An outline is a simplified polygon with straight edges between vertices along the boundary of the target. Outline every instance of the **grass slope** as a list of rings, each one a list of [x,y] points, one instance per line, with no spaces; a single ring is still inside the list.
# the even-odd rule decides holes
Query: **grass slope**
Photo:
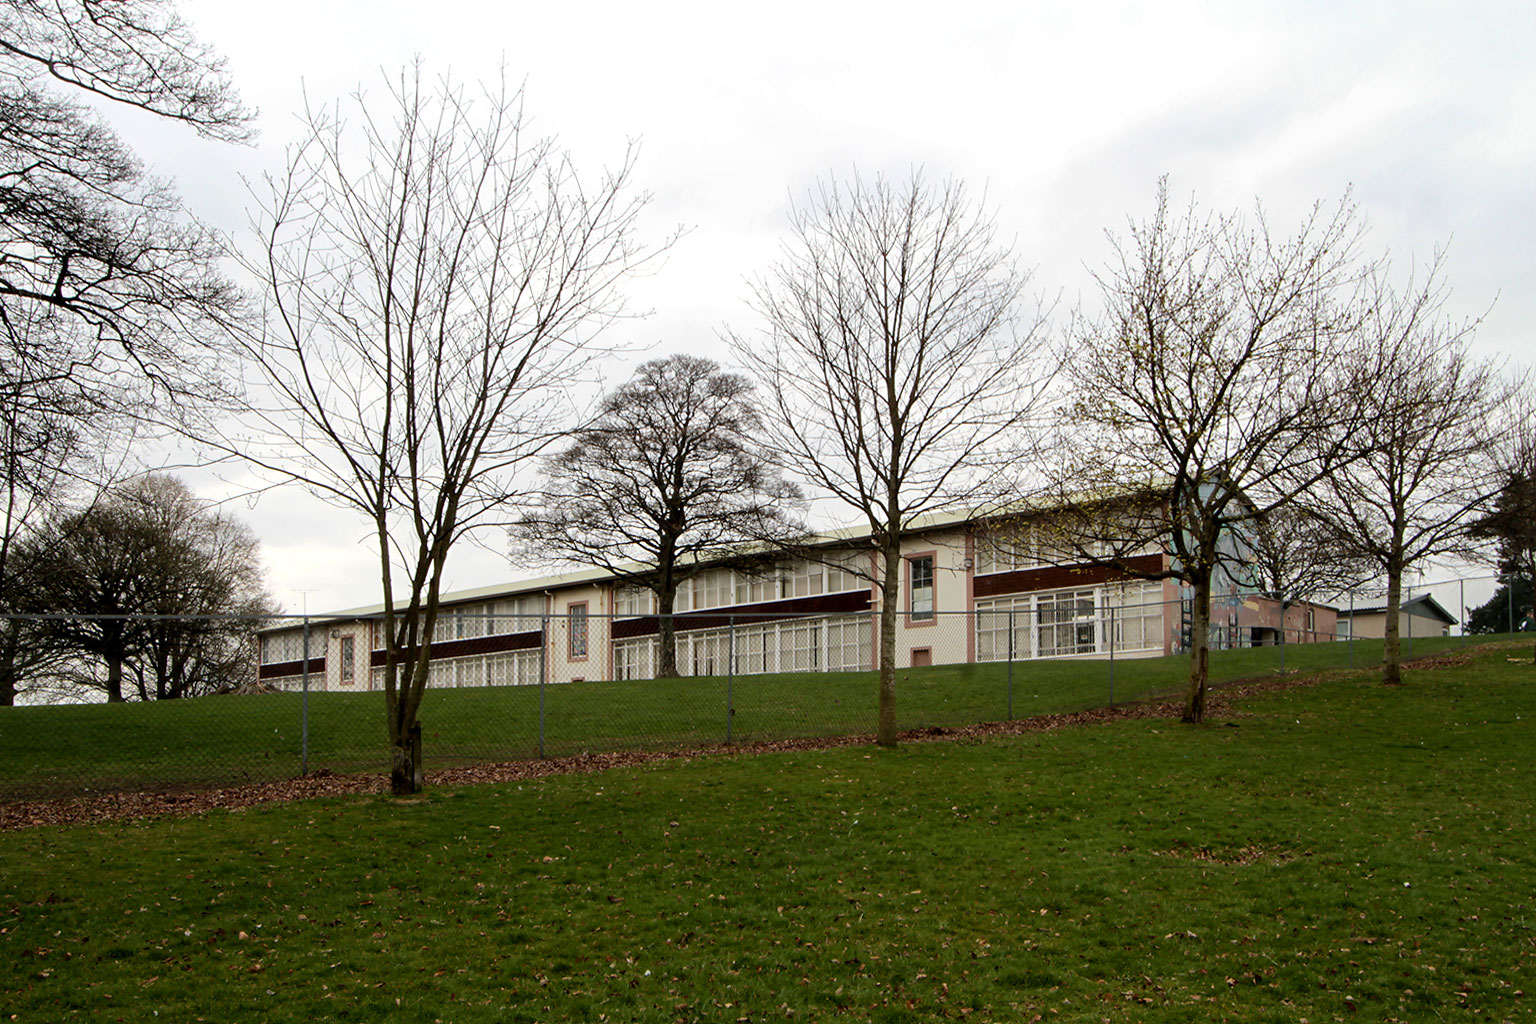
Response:
[[[533,687],[429,690],[421,708],[428,772],[435,766],[528,758],[539,752],[542,707],[543,750],[549,755],[698,746],[734,741],[871,733],[875,719],[876,676],[872,673],[813,673],[617,683],[589,682]],[[294,693],[259,696],[225,696],[145,704],[0,708],[0,799],[25,799],[106,790],[201,786],[292,778],[301,773],[302,698]],[[1118,661],[1047,660],[1004,664],[958,665],[903,671],[898,676],[898,715],[901,729],[962,725],[1093,707],[1182,690],[1189,668],[1186,656]],[[344,772],[388,770],[382,694],[315,693],[309,696],[308,767]],[[1213,680],[1243,678],[1290,669],[1379,662],[1380,641],[1353,644],[1315,644],[1215,652],[1211,658]],[[1462,640],[1417,640],[1416,652],[1425,654]]]
[[[0,854],[0,1007],[16,1021],[564,1021],[969,1020],[1140,1021],[1525,1020],[1536,993],[1536,829],[1532,823],[1530,752],[1536,744],[1536,674],[1493,650],[1465,667],[1410,671],[1402,688],[1344,679],[1250,699],[1228,719],[1197,728],[1140,719],[985,743],[942,743],[726,758],[447,792],[407,801],[367,798],[280,805],[198,818],[12,833]]]

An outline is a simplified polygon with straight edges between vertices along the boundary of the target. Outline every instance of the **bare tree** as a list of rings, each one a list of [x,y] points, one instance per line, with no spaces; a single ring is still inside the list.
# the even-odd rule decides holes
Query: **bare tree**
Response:
[[[1497,440],[1492,449],[1498,488],[1490,510],[1473,524],[1472,533],[1478,540],[1494,542],[1494,560],[1505,581],[1499,596],[1512,603],[1519,597],[1520,629],[1527,630],[1536,624],[1536,544],[1536,429],[1536,401],[1531,398],[1533,381],[1529,369],[1511,381],[1509,397],[1498,420]],[[1517,609],[1510,608],[1508,613],[1512,618]],[[1489,632],[1497,631],[1497,627],[1487,626]]]
[[[1303,500],[1337,542],[1371,564],[1374,575],[1386,577],[1386,622],[1382,678],[1388,685],[1401,682],[1399,611],[1405,570],[1439,556],[1470,556],[1475,543],[1469,533],[1480,511],[1485,511],[1500,485],[1493,459],[1497,413],[1506,396],[1506,383],[1494,364],[1474,358],[1467,349],[1475,323],[1454,324],[1442,317],[1443,293],[1438,259],[1429,269],[1422,284],[1399,293],[1379,281],[1352,354],[1362,372],[1352,393],[1359,415],[1328,430],[1325,442],[1354,452],[1332,471]]]
[[[732,337],[733,347],[766,396],[763,450],[780,465],[858,512],[868,526],[880,590],[878,743],[894,746],[897,735],[895,709],[895,638],[903,538],[919,515],[983,503],[990,473],[1015,450],[1048,375],[1039,368],[1041,313],[1021,317],[1021,294],[1027,281],[987,211],[971,202],[958,180],[931,186],[916,170],[905,183],[877,177],[821,183],[791,214],[791,236],[776,267],[756,285],[754,306],[765,324],[760,334]]]
[[[594,421],[576,433],[572,443],[549,461],[542,509],[519,524],[515,535],[561,557],[607,570],[618,580],[655,594],[660,648],[658,675],[676,676],[675,600],[680,585],[703,571],[724,565],[756,566],[766,545],[782,545],[801,534],[795,514],[800,492],[760,456],[754,433],[761,424],[752,403],[752,387],[744,377],[723,371],[713,360],[687,355],[677,355],[643,364],[629,381],[604,397]]]
[[[1083,554],[1147,578],[1175,579],[1190,589],[1191,663],[1183,720],[1198,723],[1205,715],[1212,593],[1218,583],[1235,583],[1231,567],[1247,558],[1242,530],[1324,477],[1340,455],[1317,442],[1321,431],[1356,418],[1345,396],[1348,375],[1341,351],[1359,317],[1353,301],[1363,269],[1356,255],[1360,228],[1348,197],[1331,210],[1316,205],[1289,239],[1272,234],[1263,212],[1203,219],[1192,206],[1181,217],[1170,211],[1167,182],[1162,180],[1152,220],[1130,226],[1127,239],[1111,238],[1116,255],[1097,278],[1104,297],[1101,315],[1081,318],[1070,336],[1066,375],[1073,398],[1065,418],[1061,462],[1055,474],[1061,527]],[[1163,553],[1162,568],[1149,571],[1131,558],[1150,551]]]
[[[241,298],[217,267],[225,251],[216,234],[189,217],[169,184],[147,172],[134,153],[87,101],[134,107],[220,141],[246,141],[252,114],[239,104],[218,57],[198,42],[168,0],[0,0],[0,406],[0,461],[4,462],[5,515],[0,540],[0,611],[12,607],[11,543],[40,525],[39,509],[63,506],[65,482],[80,474],[82,455],[105,447],[85,439],[121,424],[121,413],[163,421],[186,415],[208,398],[223,395],[209,351],[220,335],[219,327],[240,314]],[[34,646],[19,642],[26,621],[13,618],[0,627],[0,704],[14,700],[14,686]]]
[[[420,68],[407,69],[382,105],[356,97],[354,127],[332,112],[309,110],[305,137],[259,218],[264,250],[253,269],[265,280],[269,330],[245,343],[266,404],[252,410],[253,430],[226,445],[253,463],[367,518],[377,544],[383,596],[383,669],[394,792],[414,792],[422,784],[417,716],[425,685],[445,563],[454,544],[477,528],[511,525],[516,471],[558,437],[566,388],[580,379],[594,334],[622,310],[616,285],[647,256],[635,238],[636,220],[648,197],[631,194],[632,150],[617,169],[596,181],[583,179],[550,139],[535,138],[524,123],[520,93],[495,88],[474,99],[450,81],[423,88]]]
[[[116,403],[134,392],[125,382],[152,383],[160,399],[207,394],[210,361],[200,354],[239,307],[239,295],[217,268],[225,250],[214,233],[187,216],[170,185],[152,176],[104,120],[78,99],[87,96],[141,109],[217,140],[245,140],[251,115],[234,96],[221,61],[195,39],[168,0],[0,0],[0,334],[11,355],[4,361],[7,388],[70,385],[95,403]],[[45,333],[35,327],[51,313],[63,313],[86,330]]]
[[[85,511],[59,516],[20,545],[21,573],[29,588],[21,608],[42,618],[32,620],[34,646],[75,670],[66,673],[73,687],[104,691],[111,702],[126,700],[135,689],[140,700],[175,699],[231,688],[249,671],[249,644],[263,617],[275,611],[263,588],[258,543],[248,527],[192,495],[184,483],[164,475],[147,475],[113,489]]]
[[[48,373],[38,374],[33,352],[54,353],[81,332],[81,326],[62,312],[51,311],[34,318],[12,318],[11,328],[25,337],[27,343],[11,351],[6,373],[0,375],[0,617],[0,707],[13,705],[22,687],[37,681],[58,654],[38,638],[40,624],[16,613],[26,606],[41,583],[32,573],[38,534],[69,511],[87,509],[96,496],[118,478],[134,425],[81,394],[72,382],[49,379]]]
[[[1298,602],[1329,599],[1375,576],[1376,570],[1371,562],[1342,540],[1315,511],[1297,502],[1274,507],[1257,519],[1245,533],[1246,557],[1254,574],[1253,582],[1259,590],[1280,604],[1282,610]]]

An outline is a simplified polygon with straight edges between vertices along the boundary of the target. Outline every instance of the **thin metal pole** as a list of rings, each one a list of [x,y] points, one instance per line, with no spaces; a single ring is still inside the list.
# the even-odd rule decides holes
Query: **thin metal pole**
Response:
[[[1285,671],[1285,647],[1286,643],[1285,610],[1284,603],[1281,601],[1279,628],[1279,673],[1283,675]]]
[[[1413,588],[1411,582],[1408,587],[1408,601],[1406,606],[1408,609],[1408,631],[1407,656],[1412,658],[1413,638],[1413,614],[1412,610],[1413,594]]]
[[[1355,596],[1352,589],[1350,592],[1350,632],[1348,641],[1349,657],[1349,667],[1353,669],[1354,663],[1354,643],[1357,630],[1357,625],[1354,612],[1354,602]]]
[[[1015,653],[1015,609],[1010,605],[1008,620],[1007,663],[1007,719],[1011,721],[1013,717],[1013,664]]]
[[[538,756],[542,759],[545,755],[546,702],[546,681],[548,672],[549,617],[547,611],[542,618],[541,627],[539,690]]]
[[[1512,572],[1508,578],[1506,583],[1507,593],[1508,617],[1509,633],[1513,634],[1515,632],[1514,623],[1514,596],[1515,576]]]
[[[1110,604],[1109,609],[1108,643],[1109,651],[1109,704],[1112,708],[1115,702],[1114,695],[1115,673],[1115,659],[1114,655],[1115,649],[1114,606]]]
[[[1466,637],[1466,623],[1467,611],[1465,603],[1465,577],[1458,580],[1459,586],[1459,599],[1458,603],[1460,612],[1459,616],[1460,622],[1459,626],[1460,636]]]
[[[733,718],[734,714],[733,697],[734,669],[735,665],[734,626],[734,615],[728,618],[728,665],[726,721],[726,744],[730,745],[733,741]]]
[[[303,622],[303,660],[301,716],[301,775],[307,776],[309,718],[310,629],[310,622],[306,612]]]

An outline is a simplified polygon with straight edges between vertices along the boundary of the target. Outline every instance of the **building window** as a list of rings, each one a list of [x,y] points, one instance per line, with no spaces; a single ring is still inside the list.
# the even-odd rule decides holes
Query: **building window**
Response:
[[[571,658],[586,658],[588,649],[588,608],[586,603],[571,604],[568,609],[569,641],[569,654]]]
[[[615,614],[619,616],[634,617],[654,614],[656,605],[654,592],[648,588],[632,585],[628,585],[618,588],[615,599]]]
[[[527,596],[502,600],[487,606],[488,612],[485,618],[485,635],[500,635],[541,630],[546,599],[539,595]]]
[[[351,636],[343,636],[340,641],[340,681],[345,684],[351,684],[355,677],[355,639]]]
[[[1096,620],[1095,597],[1093,590],[1042,595],[1037,598],[1037,654],[1042,657],[1089,653],[1096,649]]]
[[[695,577],[679,588],[676,611],[699,611],[733,604],[735,597],[735,576],[731,570],[712,570]]]
[[[268,635],[263,637],[261,643],[261,663],[271,664],[302,661],[303,657],[304,634],[302,630],[295,630],[290,632]]]
[[[744,574],[737,577],[735,585],[735,604],[743,604],[776,601],[782,596],[795,596],[785,592],[785,582],[781,577],[779,568],[761,575]],[[817,578],[818,594],[820,581],[819,574]]]
[[[975,571],[977,575],[1014,571],[1039,564],[1034,554],[1035,544],[1035,531],[1031,524],[1009,526],[1001,525],[977,533],[975,548]]]
[[[932,621],[934,613],[934,558],[931,554],[908,558],[909,572],[909,612],[911,621]]]

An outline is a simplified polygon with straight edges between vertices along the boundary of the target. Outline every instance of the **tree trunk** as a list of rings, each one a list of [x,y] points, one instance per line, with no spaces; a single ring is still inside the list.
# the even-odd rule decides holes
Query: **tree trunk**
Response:
[[[1388,582],[1383,657],[1382,680],[1385,685],[1396,685],[1401,683],[1400,617],[1402,568],[1393,566],[1388,572]]]
[[[0,707],[10,707],[15,705],[19,687],[19,674],[16,667],[16,658],[18,651],[18,639],[15,629],[15,623],[11,623],[9,628],[0,633]]]
[[[419,648],[408,663],[399,670],[400,678],[388,710],[391,751],[391,794],[398,796],[410,795],[420,792],[424,785],[422,757],[421,725],[416,716],[417,702],[414,698],[425,685],[426,664]]]
[[[422,758],[421,723],[416,721],[392,742],[391,793],[396,796],[412,795],[421,791],[424,785]]]
[[[678,676],[677,659],[676,626],[673,614],[675,609],[676,587],[674,586],[658,594],[658,663],[656,672],[658,678],[674,678]]]
[[[897,724],[895,706],[895,665],[897,612],[900,589],[900,556],[899,541],[888,541],[884,548],[884,573],[881,590],[880,648],[877,741],[880,746],[893,747],[897,745]]]
[[[107,698],[109,703],[116,703],[125,701],[122,689],[123,661],[120,657],[108,657],[106,661],[107,667]]]
[[[1211,593],[1211,581],[1208,573],[1203,579],[1193,582],[1192,591],[1191,628],[1191,658],[1188,688],[1182,722],[1193,724],[1203,722],[1205,716],[1209,661],[1209,636]]]

